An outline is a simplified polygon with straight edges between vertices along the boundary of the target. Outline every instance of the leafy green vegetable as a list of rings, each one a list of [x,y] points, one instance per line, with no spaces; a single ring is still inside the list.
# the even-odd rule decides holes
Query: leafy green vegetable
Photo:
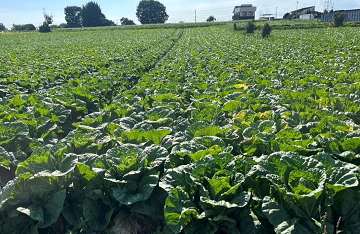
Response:
[[[66,196],[66,190],[61,190],[53,194],[47,196],[42,205],[37,205],[33,204],[26,208],[22,207],[18,207],[17,210],[18,211],[22,213],[27,215],[33,219],[39,222],[37,225],[40,228],[48,227],[52,224],[58,219],[61,212],[63,208],[63,204]]]
[[[89,199],[85,199],[83,204],[83,208],[84,216],[85,217],[90,228],[94,230],[103,230],[109,225],[110,221],[110,219],[114,211],[114,208],[112,208],[101,200],[100,199],[96,200]]]
[[[321,228],[316,226],[308,220],[304,220],[297,218],[292,218],[287,212],[284,207],[276,202],[271,200],[271,198],[267,196],[268,197],[264,197],[262,205],[262,210],[265,216],[269,219],[270,223],[274,225],[275,228],[274,231],[279,234],[284,233],[306,233],[310,232],[321,233]]]
[[[143,171],[132,171],[126,174],[122,177],[123,181],[117,183],[117,188],[114,189],[113,192],[114,197],[122,204],[126,205],[130,205],[140,201],[144,201],[148,199],[152,193],[154,189],[158,183],[159,177],[156,171],[152,170],[147,171],[141,170]]]
[[[107,232],[120,223],[135,229],[138,225],[164,233],[341,233],[357,233],[358,224],[360,109],[360,79],[358,61],[359,27],[328,28],[329,24],[309,22],[277,22],[271,22],[274,29],[271,39],[263,40],[243,35],[230,29],[233,23],[218,22],[216,27],[206,24],[175,24],[153,26],[118,27],[89,30],[61,30],[45,35],[34,33],[1,33],[0,86],[0,233],[46,233],[61,232],[76,233]],[[307,27],[306,33],[302,30],[276,30],[282,27],[296,27]],[[58,226],[68,230],[55,230]]]
[[[166,199],[164,211],[165,213],[165,220],[167,224],[171,229],[174,233],[180,233],[183,229],[187,225],[191,224],[192,220],[196,218],[199,214],[198,210],[195,205],[191,200],[189,196],[181,187],[177,187],[172,190],[171,191],[167,199]]]

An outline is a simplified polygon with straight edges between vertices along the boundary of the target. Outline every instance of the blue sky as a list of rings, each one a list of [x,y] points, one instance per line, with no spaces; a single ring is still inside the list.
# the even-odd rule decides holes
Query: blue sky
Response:
[[[208,16],[213,15],[220,21],[230,20],[232,15],[232,11],[235,5],[250,4],[257,6],[256,19],[259,15],[270,13],[281,17],[287,12],[301,8],[315,5],[317,11],[323,11],[325,4],[325,0],[293,0],[289,1],[279,0],[256,0],[234,1],[198,0],[159,0],[166,6],[169,17],[168,23],[176,23],[180,21],[191,22],[195,22],[195,10],[197,11],[197,22],[205,21]],[[60,1],[46,0],[1,0],[0,9],[0,23],[3,23],[7,28],[11,28],[11,24],[22,24],[31,23],[37,26],[41,25],[43,18],[43,8],[48,13],[54,15],[54,24],[65,23],[64,7],[69,6],[81,6],[87,3],[89,0],[64,0]],[[96,0],[107,18],[117,23],[121,17],[126,17],[133,20],[139,25],[135,14],[137,6],[140,0]],[[360,9],[360,0],[341,0],[343,1],[332,0],[333,4],[334,10],[351,9]]]

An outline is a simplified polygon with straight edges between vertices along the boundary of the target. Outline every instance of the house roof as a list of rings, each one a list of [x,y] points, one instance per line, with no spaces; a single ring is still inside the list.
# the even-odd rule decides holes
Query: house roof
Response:
[[[235,9],[237,8],[246,7],[256,7],[251,4],[242,4],[239,6],[235,6],[233,12],[234,13],[235,13]]]
[[[360,9],[350,9],[348,10],[336,10],[333,12],[347,12],[356,11],[360,11]]]
[[[309,6],[311,7],[307,7],[299,9],[296,10],[291,12],[292,13],[298,12],[302,12],[302,11],[310,9],[315,8],[315,6]]]

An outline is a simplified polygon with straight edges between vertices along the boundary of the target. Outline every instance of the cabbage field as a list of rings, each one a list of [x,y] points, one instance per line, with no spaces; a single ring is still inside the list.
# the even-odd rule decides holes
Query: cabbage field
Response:
[[[252,35],[244,35],[243,31],[233,31],[233,24],[194,28],[130,29],[58,30],[48,34],[32,33],[0,33],[0,233],[5,234],[136,233],[237,234],[337,233],[360,234],[360,28],[355,27],[284,30],[273,30],[269,38],[261,39],[259,30]]]

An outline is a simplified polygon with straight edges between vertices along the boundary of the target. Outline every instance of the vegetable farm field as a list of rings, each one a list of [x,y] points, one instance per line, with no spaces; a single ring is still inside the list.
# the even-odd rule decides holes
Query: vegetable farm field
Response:
[[[0,33],[0,234],[124,233],[128,234],[153,233],[217,233],[265,234],[310,233],[337,233],[360,234],[360,27],[354,27],[283,30],[273,30],[270,37],[261,39],[259,30],[252,35],[244,35],[243,31],[232,31],[233,24],[206,27],[138,29],[57,30],[49,34],[31,33]]]

